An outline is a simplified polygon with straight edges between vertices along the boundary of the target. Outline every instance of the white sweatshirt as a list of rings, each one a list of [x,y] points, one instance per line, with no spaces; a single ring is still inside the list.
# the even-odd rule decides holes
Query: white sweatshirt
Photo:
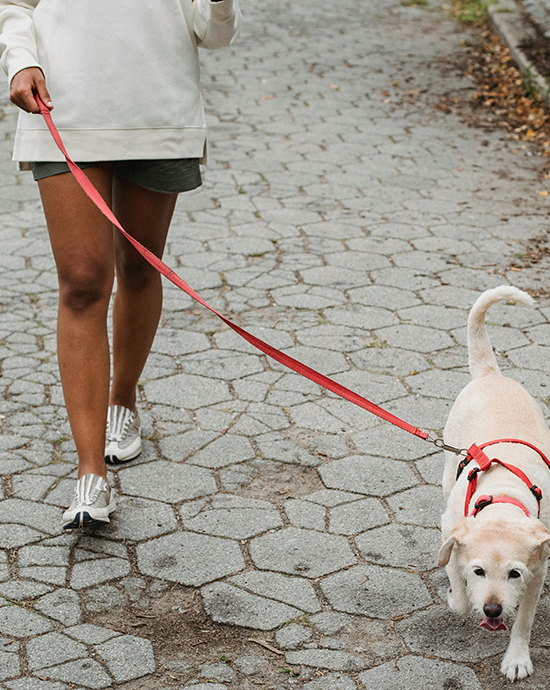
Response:
[[[204,110],[199,87],[198,46],[213,49],[229,45],[239,32],[241,16],[237,0],[80,0],[0,0],[0,61],[10,80],[23,68],[38,66],[44,72],[54,108],[52,115],[71,156],[76,161],[202,157],[205,151],[206,133]],[[40,115],[20,112],[12,158],[19,161],[64,161]]]

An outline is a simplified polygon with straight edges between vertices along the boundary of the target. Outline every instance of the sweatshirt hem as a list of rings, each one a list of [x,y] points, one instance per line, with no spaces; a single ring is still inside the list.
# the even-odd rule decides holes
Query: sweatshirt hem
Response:
[[[79,162],[95,161],[185,158],[204,158],[206,146],[206,128],[179,128],[101,129],[59,129],[60,133],[68,152],[72,159]],[[19,129],[16,133],[12,159],[21,163],[44,161],[64,161],[65,159],[47,129]],[[19,169],[28,169],[21,165]]]

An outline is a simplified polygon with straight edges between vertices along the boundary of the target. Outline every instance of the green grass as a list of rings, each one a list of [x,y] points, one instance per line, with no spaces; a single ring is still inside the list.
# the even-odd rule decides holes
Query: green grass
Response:
[[[455,18],[460,21],[470,23],[484,22],[487,18],[488,10],[489,6],[497,0],[453,0],[452,5],[452,13]]]

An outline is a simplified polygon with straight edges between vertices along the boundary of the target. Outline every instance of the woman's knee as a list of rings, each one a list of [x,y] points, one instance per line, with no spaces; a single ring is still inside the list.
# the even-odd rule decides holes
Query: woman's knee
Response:
[[[60,300],[63,306],[76,314],[81,314],[103,302],[107,307],[112,289],[112,274],[103,268],[81,265],[59,272]]]
[[[146,260],[140,257],[118,257],[116,264],[117,283],[124,286],[125,289],[132,292],[141,292],[145,291],[160,280],[159,274]]]

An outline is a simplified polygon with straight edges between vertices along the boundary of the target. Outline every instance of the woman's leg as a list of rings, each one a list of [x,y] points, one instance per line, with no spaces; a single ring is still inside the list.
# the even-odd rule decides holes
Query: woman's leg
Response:
[[[131,410],[135,408],[136,386],[146,361],[157,329],[162,307],[162,286],[160,274],[150,266],[122,235],[115,229],[114,243],[117,284],[113,315],[113,376],[109,405],[121,405]],[[115,177],[113,184],[113,211],[126,231],[156,255],[161,258],[178,194],[168,194],[150,191],[127,180]]]
[[[58,359],[66,406],[79,460],[79,476],[91,473],[106,477],[106,467],[104,459],[105,435],[109,385],[109,350],[106,320],[113,281],[114,261],[112,224],[101,214],[84,194],[70,172],[42,179],[39,184],[59,280],[58,343]],[[112,173],[110,164],[103,164],[86,169],[86,173],[107,202],[111,203]]]

